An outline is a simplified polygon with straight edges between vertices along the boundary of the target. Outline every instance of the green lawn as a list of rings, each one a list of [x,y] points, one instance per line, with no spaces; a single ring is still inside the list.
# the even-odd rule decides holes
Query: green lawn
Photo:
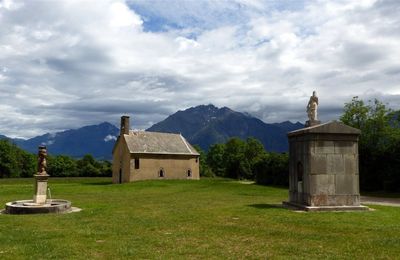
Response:
[[[400,257],[400,207],[371,206],[376,211],[362,212],[298,213],[280,207],[281,202],[287,198],[287,190],[278,188],[261,186],[222,179],[206,179],[199,181],[148,181],[119,185],[112,185],[109,179],[92,178],[60,179],[53,179],[49,180],[53,197],[72,201],[74,206],[82,208],[82,212],[54,215],[0,215],[0,259],[119,259],[123,258],[160,259],[218,259],[303,258],[341,258],[354,259],[371,258],[394,259]],[[2,179],[0,183],[0,202],[3,206],[8,201],[31,198],[33,179]]]

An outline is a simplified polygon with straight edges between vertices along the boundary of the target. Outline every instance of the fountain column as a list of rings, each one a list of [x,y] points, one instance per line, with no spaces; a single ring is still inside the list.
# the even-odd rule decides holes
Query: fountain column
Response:
[[[47,161],[46,163],[47,151],[46,146],[39,146],[38,157],[38,170],[37,174],[34,175],[35,181],[35,192],[33,198],[33,202],[41,205],[46,204],[47,194],[47,185],[49,176],[47,173]]]
[[[5,206],[5,210],[0,210],[0,215],[1,213],[8,214],[37,214],[58,213],[77,212],[81,209],[71,207],[71,202],[67,200],[57,199],[51,199],[51,201],[47,202],[47,188],[48,180],[50,176],[47,173],[47,162],[46,164],[47,151],[46,146],[39,146],[38,157],[38,170],[34,176],[35,180],[35,188],[33,198],[33,200],[22,200],[7,202]]]
[[[34,203],[42,205],[42,204],[46,204],[47,196],[47,187],[48,179],[49,175],[34,175],[35,179],[35,193],[33,197],[33,201]]]

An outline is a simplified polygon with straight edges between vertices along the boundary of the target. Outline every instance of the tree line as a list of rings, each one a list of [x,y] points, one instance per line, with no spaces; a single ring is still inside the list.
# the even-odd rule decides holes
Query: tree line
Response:
[[[381,191],[400,192],[400,111],[394,111],[378,100],[365,102],[357,97],[354,97],[351,102],[345,103],[343,113],[340,119],[343,123],[361,130],[361,135],[359,141],[359,161],[360,189],[366,191]],[[201,176],[210,177],[217,176],[230,178],[254,180],[259,184],[288,186],[288,154],[269,152],[264,148],[261,142],[254,138],[243,140],[236,138],[231,138],[225,144],[213,144],[207,152],[201,151],[200,147],[195,147],[200,153],[200,170]],[[80,159],[73,159],[67,155],[48,156],[48,172],[51,176],[62,177],[89,176],[112,176],[112,169],[110,161],[97,161],[89,154]],[[0,140],[0,178],[15,177],[31,177],[36,172],[37,162],[37,156],[20,149],[14,144],[6,140]]]
[[[217,176],[229,178],[253,180],[259,184],[288,186],[288,154],[271,152],[266,151],[262,143],[258,140],[254,138],[247,138],[245,141],[238,138],[232,138],[223,144],[216,144],[212,145],[207,153],[206,153],[196,146],[196,148],[200,153],[200,172],[201,176],[213,177]]]
[[[111,163],[105,160],[99,161],[95,159],[92,155],[86,155],[80,159],[75,159],[69,156],[61,155],[53,156],[49,155],[47,158],[47,164],[48,166],[47,170],[48,174],[54,177],[101,177],[112,176],[112,170]],[[0,140],[0,178],[8,178],[31,177],[37,172],[37,156],[27,152],[19,148],[13,143],[7,140]]]

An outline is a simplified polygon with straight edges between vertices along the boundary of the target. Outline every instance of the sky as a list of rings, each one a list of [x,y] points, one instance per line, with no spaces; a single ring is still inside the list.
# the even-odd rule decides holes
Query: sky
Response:
[[[307,118],[305,108],[312,91],[316,90],[319,97],[319,118],[322,122],[338,119],[343,110],[343,105],[355,96],[365,100],[377,98],[393,109],[400,109],[400,0],[360,0],[312,1],[290,0],[149,0],[31,1],[0,0],[0,135],[25,138],[108,121],[118,126],[121,114],[130,115],[132,128],[145,129],[176,111],[203,104],[210,104],[248,113],[268,123],[290,120],[304,122]]]

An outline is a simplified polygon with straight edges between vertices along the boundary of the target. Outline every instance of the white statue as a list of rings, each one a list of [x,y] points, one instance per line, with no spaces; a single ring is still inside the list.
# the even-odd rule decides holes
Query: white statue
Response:
[[[316,91],[313,91],[313,95],[311,96],[307,106],[307,110],[308,116],[310,122],[319,120],[317,118],[318,100],[318,98],[316,94]]]

